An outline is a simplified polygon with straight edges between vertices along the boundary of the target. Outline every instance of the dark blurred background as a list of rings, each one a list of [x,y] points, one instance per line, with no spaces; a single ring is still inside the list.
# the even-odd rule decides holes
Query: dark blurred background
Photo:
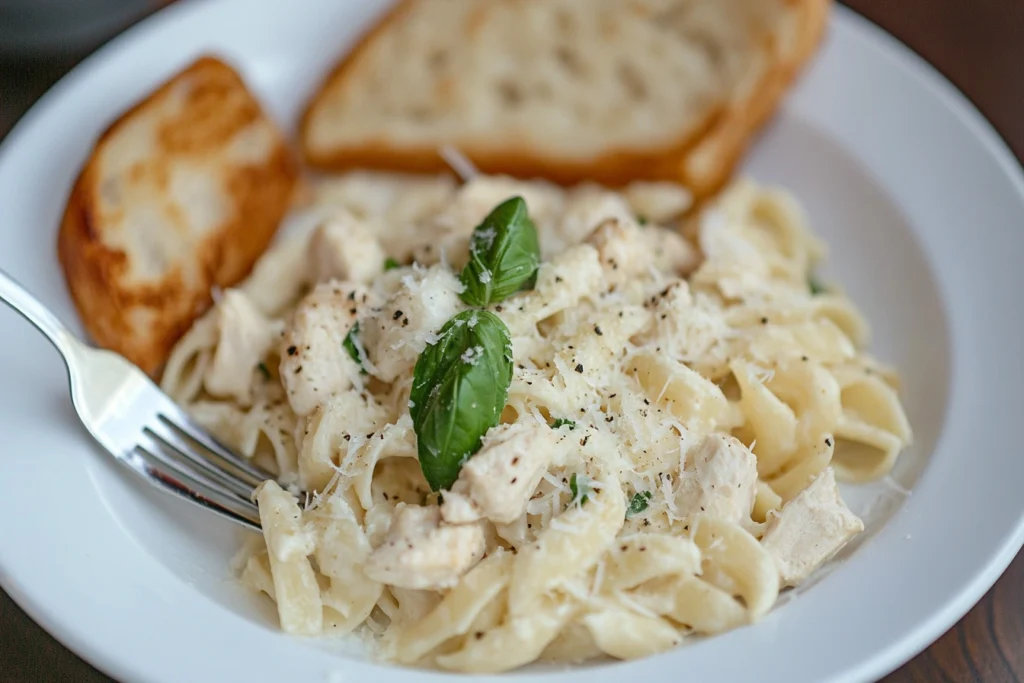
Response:
[[[1019,160],[1024,158],[1024,0],[843,0],[845,4],[888,30],[934,65],[977,105],[1009,144]],[[57,80],[110,37],[173,0],[0,0],[0,140],[22,114]],[[998,583],[965,618],[925,652],[886,679],[884,683],[1024,683],[1024,557],[1022,553]],[[109,683],[110,679],[91,668],[34,624],[4,593],[0,592],[0,683]]]

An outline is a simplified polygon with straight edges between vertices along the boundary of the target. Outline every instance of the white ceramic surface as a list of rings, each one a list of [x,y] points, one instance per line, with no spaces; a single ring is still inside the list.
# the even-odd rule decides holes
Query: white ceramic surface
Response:
[[[758,179],[786,184],[805,204],[815,228],[833,246],[829,276],[841,280],[875,325],[874,350],[905,373],[905,402],[918,440],[899,462],[894,477],[912,496],[884,484],[845,492],[868,520],[868,534],[817,582],[789,599],[761,623],[647,660],[558,671],[559,680],[602,683],[622,680],[728,682],[848,682],[873,680],[911,657],[953,624],[998,577],[1024,541],[1024,459],[1018,454],[1016,424],[1023,416],[1021,344],[1024,332],[1018,294],[1024,287],[1024,181],[1019,167],[988,124],[946,81],[895,41],[848,11],[838,10],[823,50],[749,159],[748,171]],[[374,681],[389,683],[440,680],[441,674],[384,667],[366,661],[352,641],[301,640],[277,633],[270,604],[235,585],[226,566],[243,533],[203,513],[143,488],[123,475],[93,447],[73,417],[58,356],[21,320],[0,306],[0,583],[37,621],[88,661],[121,680],[161,683]],[[55,258],[55,232],[68,190],[96,134],[115,116],[157,83],[204,51],[216,51],[236,64],[276,117],[291,129],[302,103],[325,69],[387,3],[367,0],[212,0],[177,4],[112,42],[47,93],[0,148],[0,264],[69,321],[76,322]],[[549,671],[513,673],[517,680],[551,680]]]

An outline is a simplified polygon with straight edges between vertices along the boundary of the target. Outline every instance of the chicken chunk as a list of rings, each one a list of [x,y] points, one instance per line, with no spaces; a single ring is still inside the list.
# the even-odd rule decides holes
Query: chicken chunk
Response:
[[[693,197],[689,190],[679,184],[671,182],[652,182],[638,181],[632,183],[624,189],[624,194],[634,212],[641,218],[656,225],[665,225],[681,216],[693,206]]]
[[[561,234],[567,245],[578,244],[588,237],[599,225],[608,221],[632,222],[635,218],[632,209],[621,195],[595,186],[584,186],[574,191],[568,200],[557,232]]]
[[[435,267],[404,275],[400,285],[383,306],[376,308],[360,325],[362,343],[373,366],[369,371],[383,381],[391,382],[411,369],[429,341],[451,317],[464,308],[459,296],[463,286],[451,271],[441,266]]]
[[[770,515],[761,543],[773,558],[779,571],[782,586],[794,586],[800,583],[816,568],[831,557],[864,529],[863,522],[849,510],[840,498],[832,468],[828,468],[803,491],[783,507],[780,513]]]
[[[213,358],[204,375],[204,386],[211,395],[220,398],[231,398],[243,405],[249,405],[251,398],[251,388],[254,370],[271,347],[281,331],[281,324],[265,318],[246,295],[237,290],[227,290],[217,305],[215,317],[219,338]]]
[[[689,456],[694,475],[683,484],[683,498],[680,507],[689,510],[690,514],[701,513],[734,523],[743,523],[749,521],[756,494],[757,473],[755,456],[736,438],[722,434],[711,434],[703,439]]]
[[[413,253],[414,259],[421,264],[432,264],[443,260],[458,270],[468,261],[470,235],[490,212],[503,202],[518,195],[526,202],[531,219],[538,225],[547,224],[561,207],[561,191],[555,186],[539,182],[525,182],[502,176],[478,176],[461,187],[454,201],[442,212],[433,218],[432,223],[424,233],[431,236],[430,240],[417,246]]]
[[[613,283],[623,283],[631,276],[644,271],[650,263],[650,255],[641,228],[631,220],[610,219],[599,225],[590,236],[587,241],[598,249],[601,264],[607,279]]]
[[[451,587],[482,558],[486,547],[484,530],[482,524],[468,524],[450,525],[442,522],[440,509],[436,506],[399,505],[390,528],[381,545],[371,553],[364,568],[366,575],[379,582],[404,588],[423,590],[430,589],[436,590]]]
[[[335,279],[367,285],[382,272],[386,255],[373,233],[366,224],[347,212],[341,211],[317,227],[310,237],[308,247],[310,261],[313,265],[315,282],[320,282]]]
[[[344,347],[344,340],[355,322],[361,308],[372,303],[368,294],[361,286],[335,281],[320,284],[298,304],[281,342],[279,372],[289,403],[296,414],[303,417],[338,393],[349,389],[359,381],[360,368]]]
[[[465,463],[451,491],[444,494],[442,514],[448,523],[468,523],[484,518],[500,524],[510,524],[524,513],[529,500],[547,469],[556,448],[557,433],[545,424],[521,422],[513,424],[497,426],[489,431],[479,452]]]
[[[660,272],[672,274],[685,275],[691,272],[699,264],[699,256],[696,250],[681,234],[674,230],[657,226],[647,226],[642,231],[642,236],[649,254],[654,255],[650,263]]]

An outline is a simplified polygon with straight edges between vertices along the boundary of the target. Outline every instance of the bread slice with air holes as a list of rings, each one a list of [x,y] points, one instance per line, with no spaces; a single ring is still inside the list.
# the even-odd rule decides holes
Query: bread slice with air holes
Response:
[[[437,150],[446,143],[454,146],[485,172],[544,177],[564,183],[592,180],[616,186],[635,179],[679,180],[702,197],[723,186],[751,138],[775,108],[790,82],[814,51],[825,26],[830,0],[401,0],[336,67],[309,104],[300,127],[304,155],[313,166],[337,170],[355,167],[427,172],[446,168]]]
[[[244,277],[272,238],[287,208],[298,177],[298,166],[283,137],[236,72],[220,60],[205,56],[180,72],[117,120],[98,139],[72,190],[59,231],[57,252],[73,299],[86,330],[97,344],[120,353],[152,375],[160,370],[173,344],[211,304],[211,288],[232,286]]]

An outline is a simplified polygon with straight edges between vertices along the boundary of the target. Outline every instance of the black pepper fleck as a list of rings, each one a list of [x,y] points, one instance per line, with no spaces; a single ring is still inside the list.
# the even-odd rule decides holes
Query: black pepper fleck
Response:
[[[577,364],[574,370],[578,373],[583,373],[584,371],[584,366],[581,364]]]

